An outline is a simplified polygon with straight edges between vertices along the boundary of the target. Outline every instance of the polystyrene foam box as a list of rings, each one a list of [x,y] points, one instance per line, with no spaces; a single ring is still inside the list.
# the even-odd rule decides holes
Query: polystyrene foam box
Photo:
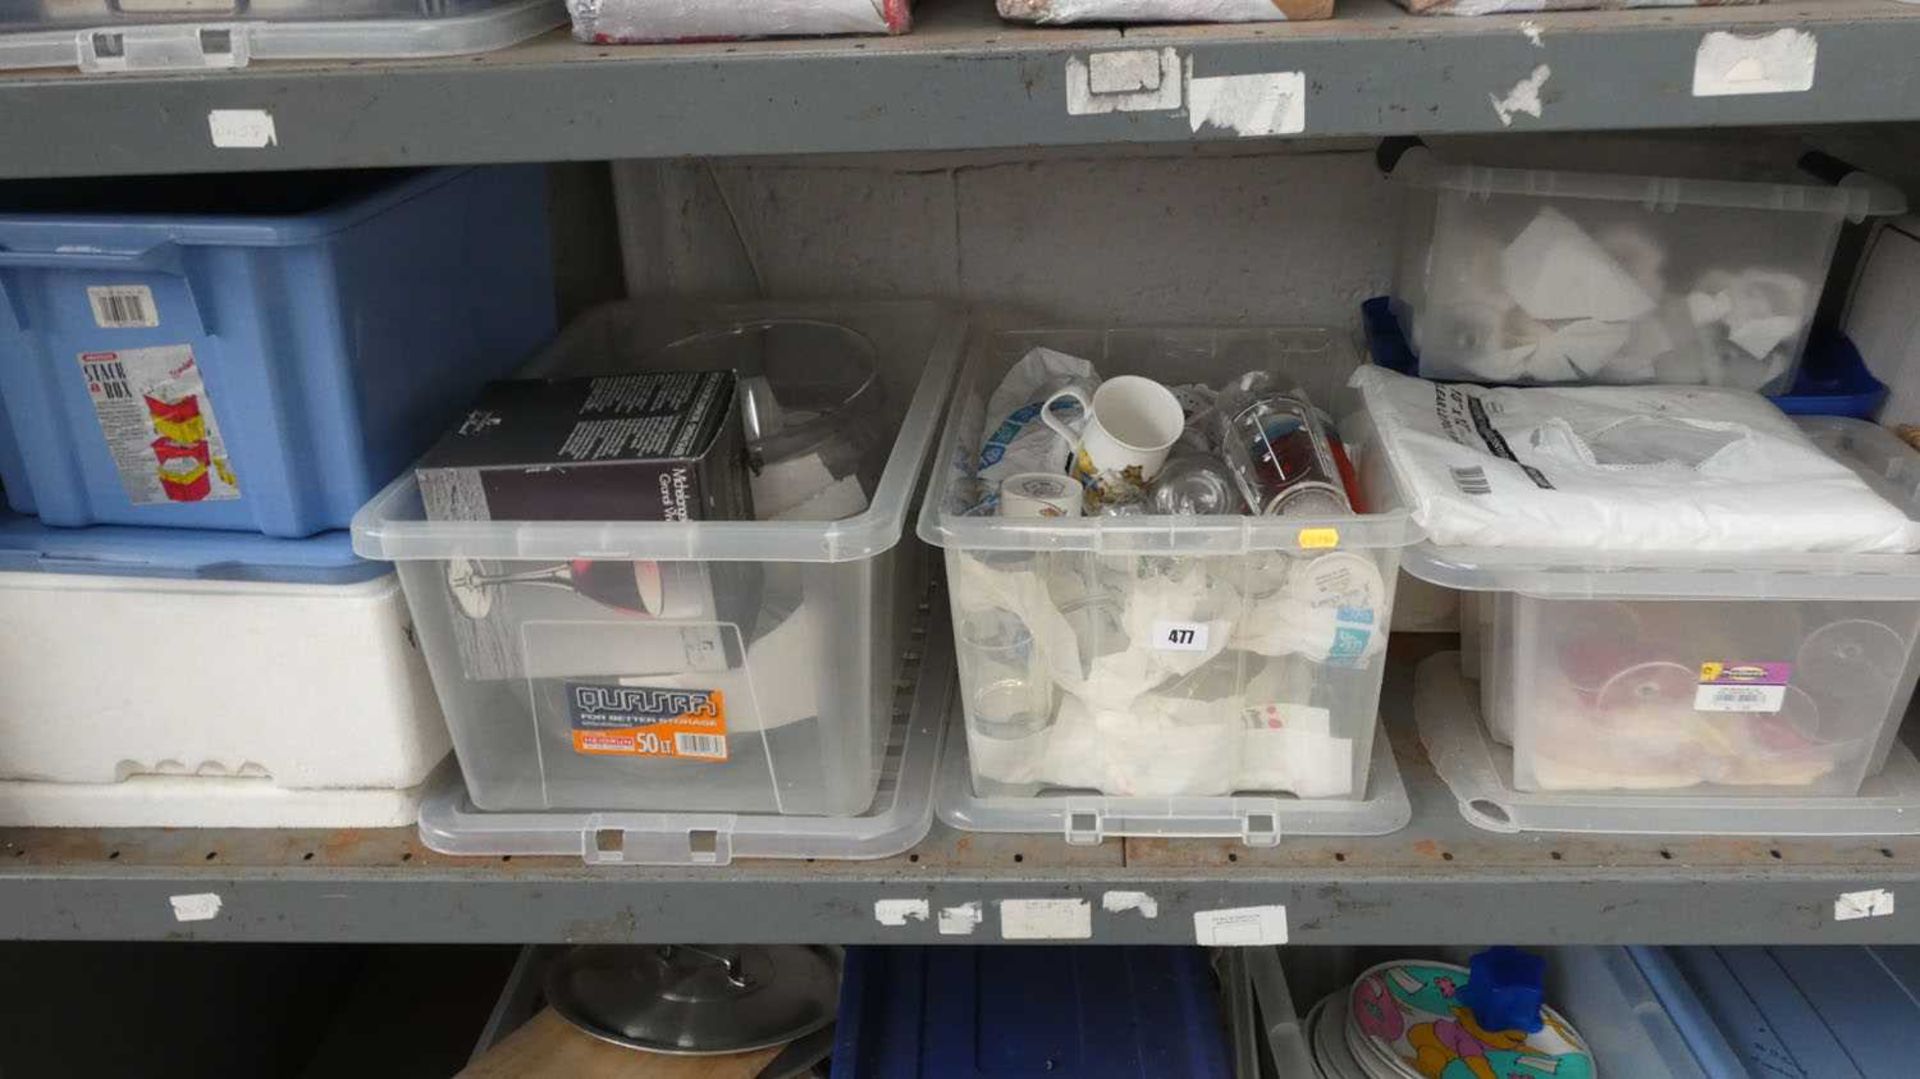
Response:
[[[390,572],[365,580],[327,584],[6,571],[0,577],[0,748],[0,779],[100,785],[153,776],[253,779],[283,790],[416,788],[447,751],[448,740],[397,580]]]

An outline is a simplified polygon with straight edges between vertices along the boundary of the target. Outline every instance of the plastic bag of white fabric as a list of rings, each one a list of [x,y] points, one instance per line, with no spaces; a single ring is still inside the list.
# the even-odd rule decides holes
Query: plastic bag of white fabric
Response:
[[[1820,450],[1768,401],[1752,392],[1700,386],[1493,388],[1432,382],[1366,366],[1352,376],[1399,487],[1410,500],[1413,517],[1437,546],[1658,551],[1896,553],[1920,550],[1920,527],[1846,466]]]

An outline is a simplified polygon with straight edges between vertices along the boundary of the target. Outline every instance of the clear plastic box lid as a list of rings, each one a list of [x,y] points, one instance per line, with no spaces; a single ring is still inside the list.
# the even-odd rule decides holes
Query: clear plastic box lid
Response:
[[[744,303],[668,310],[643,303],[610,304],[577,320],[527,371],[542,376],[640,370],[652,351],[695,332],[770,320],[817,320],[853,328],[874,342],[889,411],[898,421],[891,450],[867,509],[858,515],[829,522],[782,521],[610,522],[548,521],[445,522],[426,519],[416,478],[410,470],[363,506],[352,522],[355,549],[367,557],[392,561],[466,559],[533,560],[602,559],[845,562],[871,558],[892,548],[901,537],[966,337],[966,323],[956,310],[928,301]]]
[[[1685,206],[1819,213],[1860,221],[1867,217],[1905,213],[1907,202],[1898,188],[1862,173],[1855,173],[1835,184],[1824,184],[1810,177],[1803,182],[1767,182],[1667,177],[1444,164],[1423,147],[1409,150],[1393,168],[1392,178],[1420,187],[1449,190],[1484,199],[1496,195],[1583,199],[1638,203],[1650,209],[1669,211]]]
[[[328,584],[347,584],[370,580],[392,573],[392,566],[356,557],[346,531],[329,532],[298,540],[234,531],[108,526],[65,528],[49,526],[32,517],[0,513],[0,571],[101,576]]]
[[[726,865],[738,858],[871,860],[890,857],[910,849],[927,835],[932,823],[935,768],[955,693],[955,664],[948,620],[930,616],[902,668],[881,776],[874,802],[864,814],[848,817],[761,814],[629,812],[486,812],[473,807],[455,763],[443,764],[420,807],[419,833],[426,846],[444,854],[486,856],[519,855],[580,856],[587,864]]]
[[[244,67],[252,60],[377,59],[457,55],[503,48],[566,23],[564,0],[0,0],[0,69],[74,67],[88,73],[195,70]]]
[[[957,382],[928,494],[921,509],[918,534],[927,543],[960,550],[1089,551],[1102,553],[1220,555],[1317,547],[1372,548],[1405,546],[1422,536],[1406,509],[1322,517],[1288,516],[1009,518],[973,514],[965,490],[984,430],[986,402],[1008,369],[1032,347],[1051,348],[1091,362],[1102,378],[1137,373],[1170,385],[1200,381],[1214,386],[1246,371],[1262,367],[1276,371],[1304,387],[1310,399],[1323,408],[1333,405],[1343,435],[1352,443],[1357,433],[1339,406],[1346,377],[1358,363],[1350,341],[1324,327],[1249,327],[1221,328],[1171,327],[1027,330],[977,335]]]
[[[1857,795],[1792,798],[1773,796],[1708,796],[1677,799],[1623,792],[1521,792],[1512,785],[1512,749],[1493,743],[1482,721],[1478,690],[1463,677],[1457,652],[1443,652],[1423,660],[1415,674],[1414,711],[1419,732],[1433,766],[1457,799],[1462,815],[1478,828],[1505,833],[1536,831],[1672,835],[1863,836],[1920,834],[1920,763],[1906,744],[1896,741],[1880,774],[1868,777]]]
[[[1895,600],[1920,600],[1920,554],[1756,553],[1539,550],[1523,548],[1443,547],[1422,541],[1404,551],[1402,565],[1412,575],[1433,584],[1470,591],[1510,591],[1543,598],[1631,598]],[[1795,417],[1795,422],[1817,445],[1850,467],[1884,497],[1920,521],[1920,454],[1887,429],[1863,420],[1834,417]]]
[[[1108,836],[1175,838],[1239,838],[1249,847],[1271,847],[1292,836],[1368,836],[1395,833],[1412,819],[1409,799],[1386,734],[1376,729],[1365,797],[1355,800],[1299,798],[1279,795],[1153,798],[1108,796],[1090,792],[988,797],[977,796],[973,785],[963,708],[956,697],[940,768],[936,798],[937,812],[944,823],[961,830],[1000,833],[1057,834],[1073,845],[1095,845]]]

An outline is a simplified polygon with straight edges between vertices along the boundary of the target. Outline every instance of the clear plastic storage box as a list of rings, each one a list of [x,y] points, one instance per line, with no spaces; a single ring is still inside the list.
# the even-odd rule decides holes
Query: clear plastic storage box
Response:
[[[1707,383],[1777,393],[1791,387],[1843,223],[1904,210],[1898,191],[1857,174],[1836,185],[1669,178],[1443,165],[1418,148],[1406,153],[1393,177],[1418,189],[1410,203],[1395,287],[1394,311],[1426,377],[1492,383]]]
[[[357,559],[344,531],[296,541],[242,533],[112,527],[64,530],[14,516],[0,527],[0,715],[0,823],[33,826],[394,826],[412,820],[426,775],[447,755],[448,739],[398,582],[389,566]]]
[[[835,487],[858,482],[870,505],[842,519],[662,522],[427,520],[414,476],[398,479],[355,517],[355,545],[362,554],[396,562],[453,736],[468,795],[479,810],[600,810],[857,815],[872,805],[891,725],[895,685],[927,577],[924,549],[901,536],[962,348],[964,323],[935,304],[899,303],[744,305],[675,313],[616,303],[582,317],[526,374],[539,376],[732,366],[750,381],[763,375],[791,419],[816,388],[851,396],[788,431],[817,440],[800,449],[835,473]],[[581,695],[697,692],[716,704],[718,728],[668,752],[638,746],[628,754],[606,753],[573,737],[588,725]],[[714,331],[736,337],[737,349],[712,349]]]
[[[12,431],[0,467],[10,506],[52,524],[234,529],[293,538],[347,526],[356,510],[431,444],[477,386],[522,364],[552,337],[555,321],[544,168],[506,167],[0,183],[0,424]]]
[[[1621,791],[1638,798],[1813,797],[1854,794],[1884,763],[1920,674],[1913,643],[1920,637],[1920,556],[1873,554],[1596,554],[1510,549],[1443,548],[1421,543],[1406,554],[1407,571],[1436,584],[1482,592],[1481,697],[1490,733],[1513,746],[1512,783],[1521,792]],[[1813,439],[1912,515],[1920,514],[1920,456],[1890,432],[1862,420],[1808,418],[1797,421]]]
[[[873,803],[855,816],[809,816],[734,812],[550,811],[490,812],[474,808],[456,767],[436,776],[419,810],[419,834],[426,846],[445,854],[491,856],[516,855],[580,856],[586,863],[722,866],[741,858],[871,860],[899,855],[924,839],[932,825],[934,773],[948,729],[947,714],[953,695],[953,660],[944,620],[923,606],[907,661],[900,671]]]
[[[0,0],[0,68],[76,67],[87,73],[192,70],[245,67],[252,60],[378,59],[456,55],[500,49],[563,24],[567,14],[562,0]]]
[[[1251,369],[1272,369],[1302,385],[1314,400],[1328,403],[1354,364],[1351,352],[1335,335],[1312,329],[1234,328],[1012,332],[980,338],[962,375],[920,526],[921,537],[945,548],[973,795],[998,805],[1025,799],[1033,805],[1039,830],[1056,830],[1053,796],[1071,790],[1084,811],[1102,795],[1130,799],[1213,799],[1208,815],[1223,835],[1241,835],[1246,820],[1230,804],[1237,793],[1352,801],[1367,799],[1385,644],[1401,547],[1419,537],[1404,511],[1323,517],[1169,516],[1007,518],[982,513],[978,461],[988,396],[1016,361],[1039,345],[1090,361],[1104,379],[1129,374],[1216,386]]]

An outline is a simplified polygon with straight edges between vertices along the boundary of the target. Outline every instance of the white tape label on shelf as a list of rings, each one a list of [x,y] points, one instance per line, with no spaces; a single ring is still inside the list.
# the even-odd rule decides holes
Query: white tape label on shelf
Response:
[[[1196,133],[1207,127],[1231,130],[1243,138],[1302,133],[1305,129],[1306,89],[1304,72],[1292,71],[1215,77],[1190,77],[1187,87],[1190,130]]]
[[[1105,912],[1115,914],[1136,910],[1144,919],[1152,920],[1157,918],[1159,910],[1157,900],[1148,893],[1140,891],[1107,891],[1102,895],[1102,908]]]
[[[971,935],[984,920],[983,904],[979,901],[971,901],[956,906],[941,908],[938,914],[937,928],[941,936],[962,936]]]
[[[208,121],[212,143],[216,148],[255,149],[278,145],[276,125],[272,113],[263,109],[214,109],[209,112]]]
[[[1193,916],[1197,945],[1219,947],[1282,945],[1288,942],[1286,907],[1282,904],[1195,912]]]
[[[1209,648],[1209,624],[1205,622],[1183,622],[1162,620],[1155,623],[1152,631],[1155,650],[1204,652]]]
[[[1761,36],[1744,36],[1724,30],[1706,33],[1696,51],[1692,92],[1697,97],[1805,92],[1811,90],[1816,74],[1817,40],[1812,33],[1796,28],[1784,28]]]
[[[1835,921],[1847,921],[1868,918],[1891,916],[1895,911],[1895,897],[1892,891],[1885,889],[1872,889],[1843,893],[1834,900],[1833,915]]]
[[[925,899],[876,899],[873,906],[875,920],[882,926],[897,927],[906,925],[909,919],[920,922],[926,922],[930,916],[930,902]]]
[[[1089,901],[1076,899],[1008,899],[999,902],[1002,938],[1006,940],[1088,940],[1092,938],[1092,910]]]
[[[218,915],[223,905],[221,897],[213,892],[170,896],[169,900],[176,921],[183,922],[210,921]]]
[[[1071,116],[1143,111],[1170,111],[1180,109],[1183,99],[1183,65],[1176,49],[1166,48],[1158,50],[1120,50],[1067,58],[1065,65],[1066,110]]]

